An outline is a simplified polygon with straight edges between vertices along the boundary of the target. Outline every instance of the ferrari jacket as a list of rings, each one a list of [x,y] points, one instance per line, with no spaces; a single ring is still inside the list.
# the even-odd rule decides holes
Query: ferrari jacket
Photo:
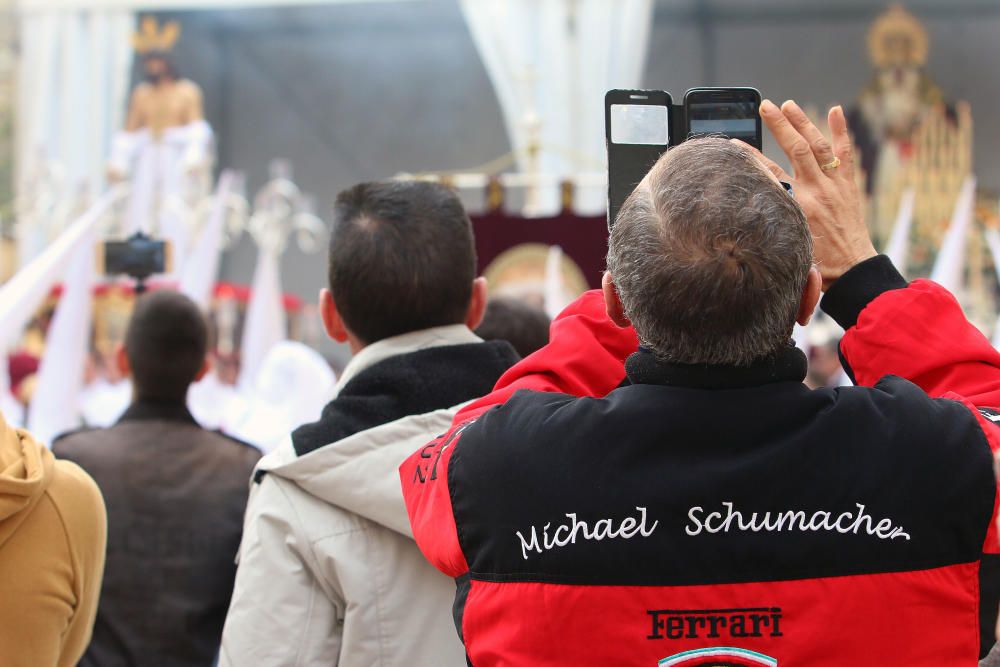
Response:
[[[976,666],[979,648],[977,571],[983,550],[997,552],[992,454],[999,442],[1000,355],[969,322],[950,293],[928,280],[907,284],[884,256],[855,267],[831,288],[822,305],[847,329],[840,348],[847,368],[859,387],[811,390],[802,385],[807,359],[794,347],[747,367],[664,364],[639,346],[634,333],[609,322],[600,293],[586,293],[553,323],[551,344],[504,374],[493,393],[458,413],[450,430],[412,455],[399,470],[415,540],[427,558],[459,584],[453,614],[472,666],[501,665],[788,665],[793,667]]]

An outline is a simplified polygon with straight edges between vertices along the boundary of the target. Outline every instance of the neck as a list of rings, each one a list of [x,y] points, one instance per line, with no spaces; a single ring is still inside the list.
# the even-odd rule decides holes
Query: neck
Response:
[[[131,402],[132,404],[143,403],[151,403],[167,405],[187,405],[186,395],[178,398],[158,397],[141,394],[134,389],[133,389]]]

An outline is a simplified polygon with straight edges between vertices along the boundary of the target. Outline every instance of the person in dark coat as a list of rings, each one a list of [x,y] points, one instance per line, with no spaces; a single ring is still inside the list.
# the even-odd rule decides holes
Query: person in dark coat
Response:
[[[76,462],[94,478],[105,496],[108,514],[107,564],[92,641],[79,664],[84,667],[99,666],[209,667],[215,660],[233,586],[250,474],[261,454],[255,448],[199,426],[185,405],[189,385],[205,374],[208,327],[196,304],[177,292],[158,291],[139,298],[116,360],[124,374],[130,376],[134,387],[133,402],[117,423],[110,428],[75,432],[57,439],[52,447],[58,457]]]

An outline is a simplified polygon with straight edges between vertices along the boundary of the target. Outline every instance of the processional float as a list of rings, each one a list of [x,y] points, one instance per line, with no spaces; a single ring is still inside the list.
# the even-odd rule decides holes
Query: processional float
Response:
[[[269,343],[286,337],[278,260],[293,233],[303,251],[313,251],[324,227],[312,210],[312,205],[291,180],[288,166],[279,168],[250,204],[244,196],[241,175],[224,170],[212,192],[211,177],[214,158],[211,129],[202,117],[199,88],[192,82],[174,77],[171,81],[144,81],[132,93],[127,127],[115,135],[108,167],[109,190],[88,208],[84,196],[69,196],[60,166],[40,159],[20,200],[14,203],[20,231],[37,236],[36,255],[0,291],[0,308],[5,316],[3,350],[8,350],[47,299],[55,312],[49,325],[38,323],[46,338],[27,421],[43,440],[78,425],[81,411],[96,421],[114,420],[129,398],[121,382],[94,382],[83,392],[83,368],[94,364],[107,366],[115,343],[122,340],[133,298],[133,285],[123,281],[99,282],[93,253],[100,240],[126,237],[137,232],[167,240],[173,260],[157,282],[178,288],[208,311],[218,300],[220,345],[234,350],[238,334],[262,355]],[[221,253],[247,233],[259,247],[256,279],[260,292],[216,287]],[[153,63],[170,77],[173,71],[167,53],[179,35],[179,25],[170,22],[161,29],[147,17],[132,42],[147,68]],[[241,326],[240,306],[247,303],[251,326]],[[277,294],[278,309],[260,304]],[[65,285],[54,303],[52,288]],[[270,333],[265,337],[255,330],[258,323]],[[100,304],[93,319],[95,289]],[[1,375],[6,380],[6,354]],[[0,389],[9,404],[4,382]]]

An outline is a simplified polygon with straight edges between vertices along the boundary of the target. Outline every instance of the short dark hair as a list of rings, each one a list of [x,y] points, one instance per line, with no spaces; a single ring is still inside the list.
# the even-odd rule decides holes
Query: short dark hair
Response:
[[[608,265],[626,313],[644,344],[663,360],[678,363],[750,365],[754,360],[772,355],[788,343],[812,261],[812,238],[801,208],[779,183],[773,180],[747,148],[722,138],[710,137],[685,142],[664,154],[624,205],[612,229],[609,242]]]
[[[417,181],[388,181],[360,184],[340,193],[336,199],[329,254],[329,285],[340,316],[349,330],[367,344],[412,331],[463,322],[468,310],[476,267],[476,258],[471,223],[459,199],[453,191],[443,185]]]
[[[206,320],[195,303],[180,293],[169,290],[160,290],[144,295],[137,300],[125,336],[125,350],[129,361],[136,398],[151,400],[183,400],[189,387],[204,364],[207,350],[208,330]]]
[[[507,297],[494,297],[489,300],[481,323],[475,331],[477,335],[485,340],[503,340],[509,342],[521,357],[525,357],[541,348],[548,343],[550,319],[543,310],[518,299]]]

